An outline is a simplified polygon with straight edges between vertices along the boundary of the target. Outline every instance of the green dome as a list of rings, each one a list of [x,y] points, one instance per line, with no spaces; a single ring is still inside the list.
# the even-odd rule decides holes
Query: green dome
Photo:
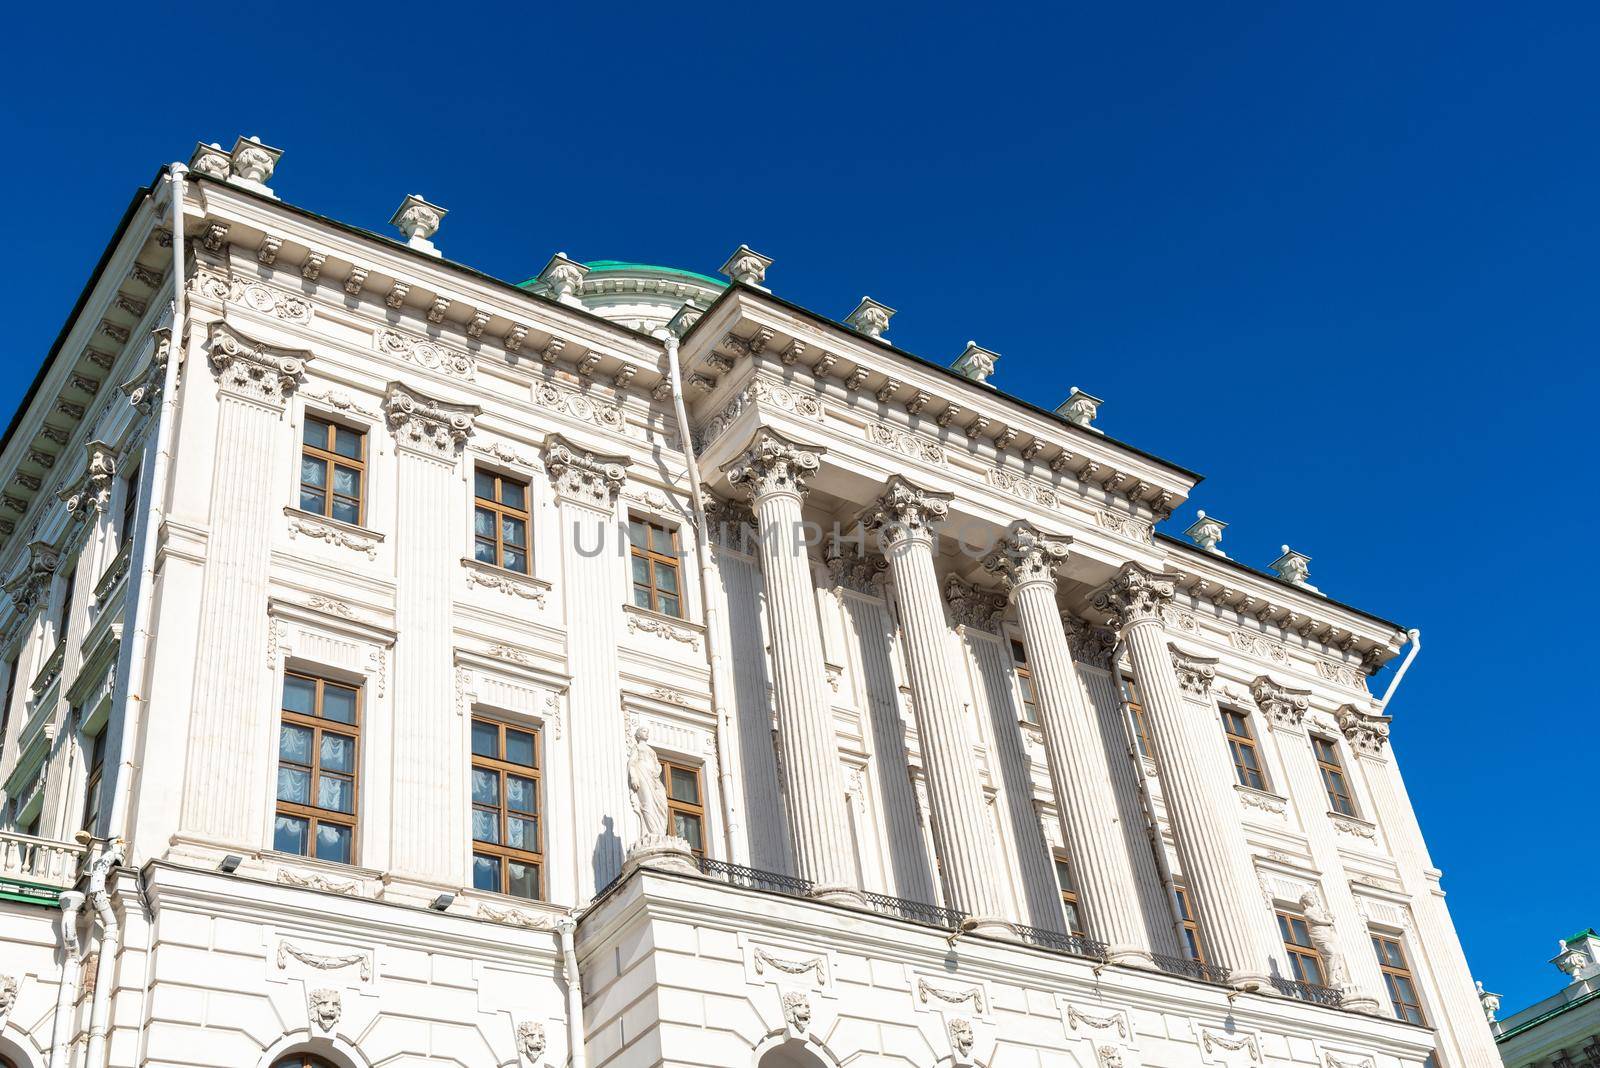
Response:
[[[651,273],[678,277],[720,289],[728,287],[727,281],[684,269],[625,261],[604,259],[586,262],[584,266],[588,268],[591,275],[609,273]],[[536,276],[518,284],[521,288],[536,284],[538,280]]]

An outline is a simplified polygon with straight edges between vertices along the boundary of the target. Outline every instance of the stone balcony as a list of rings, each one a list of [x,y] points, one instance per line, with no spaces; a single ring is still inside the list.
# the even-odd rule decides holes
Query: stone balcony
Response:
[[[0,831],[0,899],[35,901],[46,904],[53,904],[58,893],[73,886],[77,880],[86,849],[83,845],[35,837],[13,832]]]

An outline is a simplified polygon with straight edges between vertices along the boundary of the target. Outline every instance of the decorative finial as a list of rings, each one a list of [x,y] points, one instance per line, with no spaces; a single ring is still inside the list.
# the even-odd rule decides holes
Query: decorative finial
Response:
[[[564,252],[557,252],[536,278],[546,286],[550,295],[559,302],[574,306],[583,306],[577,295],[585,276],[589,271],[588,267],[567,257]]]
[[[265,184],[272,176],[284,150],[263,144],[258,136],[240,137],[233,148],[231,156],[231,176],[228,180],[236,184],[276,199],[276,195]]]
[[[693,301],[686,301],[667,323],[667,329],[680,339],[689,332],[704,314],[704,309],[699,307]]]
[[[748,285],[765,290],[764,282],[766,271],[774,261],[770,258],[756,252],[742,243],[721,267],[720,272],[730,278],[732,282]]]
[[[408,246],[433,256],[440,256],[439,252],[430,239],[438,230],[448,210],[429,202],[419,194],[412,194],[407,196],[390,221],[407,239]]]
[[[1223,535],[1223,530],[1229,524],[1208,516],[1204,510],[1198,510],[1196,520],[1184,533],[1205,551],[1226,558],[1226,554],[1218,547]]]
[[[968,340],[965,351],[951,365],[952,369],[963,376],[975,382],[993,387],[987,380],[995,371],[1000,354],[977,345],[975,341]]]
[[[1499,994],[1487,991],[1481,981],[1475,981],[1477,996],[1488,1023],[1493,1024],[1497,1022],[1496,1015],[1501,1005],[1501,998]]]
[[[864,295],[858,307],[843,321],[849,326],[865,336],[880,340],[888,327],[895,310]]]
[[[1056,414],[1072,424],[1097,433],[1102,433],[1092,425],[1104,400],[1083,391],[1074,385],[1070,390],[1068,398],[1056,409]]]
[[[207,144],[198,141],[189,165],[191,172],[202,174],[220,180],[226,180],[232,175],[232,161],[229,153],[216,143]]]
[[[1282,581],[1312,592],[1321,592],[1308,582],[1310,557],[1292,550],[1286,543],[1281,546],[1282,555],[1270,565],[1272,569]]]

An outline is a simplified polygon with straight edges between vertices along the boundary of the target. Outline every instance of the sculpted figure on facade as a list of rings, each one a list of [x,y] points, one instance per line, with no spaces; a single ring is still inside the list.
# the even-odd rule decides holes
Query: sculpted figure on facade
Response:
[[[527,1021],[517,1025],[517,1044],[519,1055],[530,1064],[539,1064],[547,1048],[547,1037],[543,1023],[535,1021]]]
[[[15,1005],[19,989],[19,980],[9,975],[0,975],[0,1027],[6,1021]]]
[[[803,1037],[808,1030],[811,1020],[812,1011],[809,999],[806,993],[797,991],[784,992],[781,1001],[784,1018],[790,1033],[795,1037]]]
[[[668,836],[668,800],[659,757],[649,742],[648,728],[641,725],[635,729],[633,750],[628,769],[628,778],[640,819],[642,840],[649,840]]]
[[[1306,891],[1299,900],[1301,911],[1306,921],[1308,935],[1326,967],[1328,985],[1337,988],[1343,988],[1349,984],[1349,973],[1343,955],[1339,952],[1335,938],[1333,916],[1314,891]]]
[[[338,990],[330,988],[318,988],[311,991],[308,996],[308,1014],[312,1022],[324,1032],[329,1032],[336,1026],[342,1015],[342,997]]]
[[[964,1063],[970,1060],[975,1044],[975,1037],[971,1022],[964,1017],[955,1017],[948,1022],[947,1029],[953,1052],[958,1060]]]

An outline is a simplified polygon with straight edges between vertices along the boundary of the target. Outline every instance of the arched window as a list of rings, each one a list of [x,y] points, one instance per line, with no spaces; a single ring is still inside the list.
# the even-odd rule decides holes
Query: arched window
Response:
[[[2,1054],[0,1054],[0,1068],[17,1068],[17,1066],[9,1059]]]
[[[273,1062],[272,1068],[338,1068],[332,1062],[309,1053],[299,1052],[286,1055]]]

